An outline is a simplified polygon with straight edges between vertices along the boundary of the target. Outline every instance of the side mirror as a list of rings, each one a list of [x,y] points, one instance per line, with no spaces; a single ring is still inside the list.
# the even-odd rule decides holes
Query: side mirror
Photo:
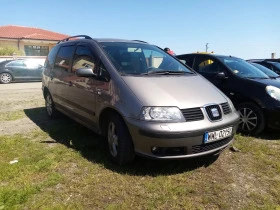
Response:
[[[76,74],[77,76],[82,77],[97,77],[97,73],[96,75],[91,68],[79,68],[81,69],[77,69]]]
[[[227,79],[228,78],[225,74],[224,72],[220,72],[217,74],[217,78],[222,79]]]

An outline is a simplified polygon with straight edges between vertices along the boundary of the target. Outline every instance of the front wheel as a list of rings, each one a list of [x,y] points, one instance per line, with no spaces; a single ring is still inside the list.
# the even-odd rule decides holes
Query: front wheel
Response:
[[[12,75],[8,73],[1,73],[0,76],[0,83],[4,84],[8,84],[9,83],[12,81]]]
[[[124,164],[132,162],[134,160],[135,154],[131,136],[125,123],[119,115],[115,114],[109,119],[108,123],[107,132],[107,140],[109,152],[109,154],[112,160],[120,165],[124,165]]]
[[[240,120],[238,130],[242,133],[246,134],[250,134],[255,135],[260,133],[264,130],[265,126],[265,119],[263,111],[256,105],[252,103],[244,103],[237,106],[237,110],[239,111],[240,116]]]

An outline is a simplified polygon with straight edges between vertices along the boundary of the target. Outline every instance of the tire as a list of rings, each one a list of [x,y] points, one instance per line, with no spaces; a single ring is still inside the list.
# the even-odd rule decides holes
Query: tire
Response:
[[[131,136],[125,123],[122,118],[118,115],[117,114],[113,114],[108,121],[107,128],[107,137],[108,149],[109,155],[113,161],[120,165],[123,165],[131,162],[134,160],[135,156],[134,146],[133,145]]]
[[[52,119],[56,118],[57,114],[57,109],[56,111],[55,106],[52,98],[49,92],[47,92],[45,96],[45,104],[46,110],[48,117]]]
[[[255,135],[260,133],[264,130],[266,123],[266,122],[263,111],[256,105],[252,103],[244,103],[237,106],[237,110],[239,111],[240,116],[240,120],[238,130],[242,133],[246,134]]]
[[[13,79],[11,74],[7,73],[1,73],[0,76],[0,83],[5,84],[6,84],[10,83]]]

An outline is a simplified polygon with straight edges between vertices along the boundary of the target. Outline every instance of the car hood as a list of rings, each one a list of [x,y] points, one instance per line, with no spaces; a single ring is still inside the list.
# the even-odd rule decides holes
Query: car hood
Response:
[[[271,79],[254,79],[252,80],[262,84],[267,85],[269,85],[274,86],[280,88],[280,79],[276,78],[278,79],[269,78]]]
[[[138,98],[142,102],[143,106],[176,106],[182,109],[184,108],[201,107],[208,104],[218,104],[227,102],[227,100],[223,93],[222,93],[213,85],[200,75],[191,75],[189,76],[148,76],[144,77],[130,76],[123,76],[124,81]]]

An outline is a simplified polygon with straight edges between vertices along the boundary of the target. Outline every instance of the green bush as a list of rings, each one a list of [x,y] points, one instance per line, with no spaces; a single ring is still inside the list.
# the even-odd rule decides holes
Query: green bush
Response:
[[[13,47],[1,47],[0,45],[0,56],[12,56],[13,54],[14,53],[19,56],[22,55],[24,55],[24,52]]]

